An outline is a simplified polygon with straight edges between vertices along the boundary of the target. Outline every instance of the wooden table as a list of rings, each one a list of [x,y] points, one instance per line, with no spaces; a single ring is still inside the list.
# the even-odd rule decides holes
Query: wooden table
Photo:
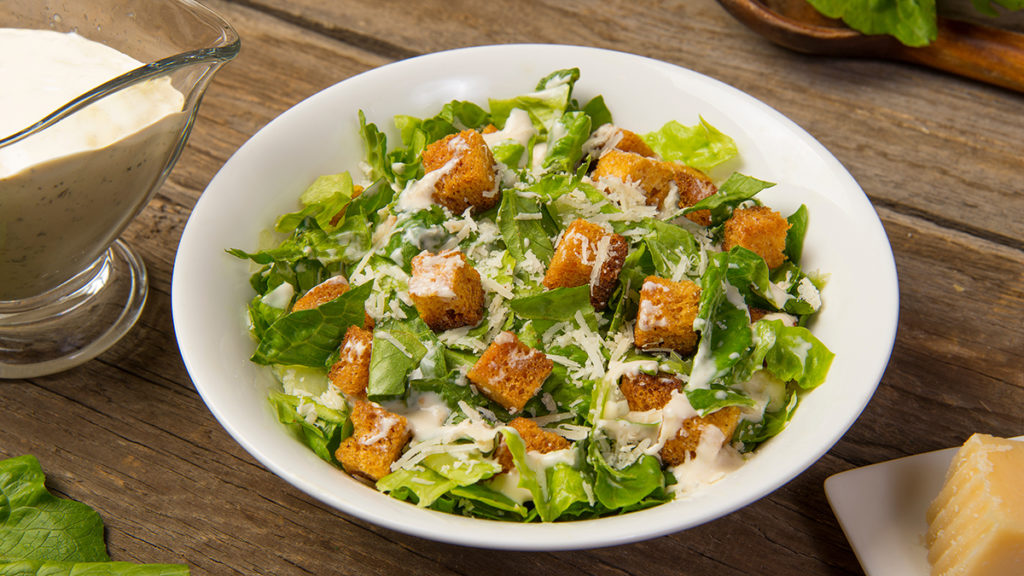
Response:
[[[206,96],[188,146],[166,184],[124,235],[147,262],[152,284],[143,317],[131,333],[108,353],[74,370],[47,378],[0,382],[0,458],[30,453],[39,457],[54,493],[89,503],[105,518],[111,555],[115,560],[188,563],[196,574],[645,574],[786,575],[863,573],[824,496],[823,481],[830,475],[855,467],[958,444],[974,431],[1012,436],[1024,431],[1024,96],[931,71],[894,63],[808,57],[770,45],[738,24],[712,0],[638,1],[529,0],[525,2],[248,0],[209,0],[237,29],[243,40],[242,54],[220,72]],[[796,121],[829,148],[859,181],[880,215],[894,249],[900,280],[900,324],[891,362],[874,398],[848,434],[810,469],[771,495],[721,519],[681,533],[627,546],[558,553],[494,552],[436,543],[379,528],[338,512],[299,492],[257,463],[218,425],[195,391],[177,351],[170,312],[170,282],[174,252],[191,208],[215,172],[245,140],[282,111],[317,91],[367,69],[419,54],[464,46],[517,42],[572,43],[633,52],[697,70],[752,94]]]

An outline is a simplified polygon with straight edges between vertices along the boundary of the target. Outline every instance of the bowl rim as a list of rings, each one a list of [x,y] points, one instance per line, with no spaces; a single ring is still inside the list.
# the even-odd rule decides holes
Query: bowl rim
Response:
[[[436,541],[493,549],[549,551],[602,547],[634,542],[677,532],[729,514],[777,490],[810,467],[834,446],[861,414],[881,381],[895,342],[899,295],[895,264],[885,231],[867,196],[844,167],[816,139],[785,116],[753,96],[703,74],[673,64],[623,52],[593,47],[538,44],[512,44],[453,49],[394,62],[353,76],[312,95],[272,120],[235,152],[210,183],[189,217],[174,265],[172,285],[172,312],[181,355],[200,395],[219,422],[242,447],[267,468],[297,488],[340,511],[387,528]],[[671,503],[619,516],[548,524],[523,524],[467,518],[424,509],[378,494],[404,509],[393,515],[394,507],[380,500],[371,506],[323,493],[322,487],[282,466],[226,417],[222,406],[217,405],[193,361],[190,345],[181,329],[191,323],[181,302],[186,297],[184,285],[191,263],[183,260],[195,244],[194,221],[221,186],[236,159],[245,154],[251,143],[264,137],[310,102],[329,97],[342,86],[373,82],[380,77],[399,75],[409,67],[428,66],[486,54],[514,54],[520,59],[554,51],[562,54],[642,62],[664,72],[702,81],[712,89],[740,98],[756,112],[807,144],[847,188],[860,192],[856,201],[867,219],[858,223],[876,242],[881,301],[874,310],[879,319],[874,347],[880,353],[862,376],[867,383],[834,425],[815,445],[815,449],[802,455],[795,465],[766,484],[682,521],[670,516]],[[588,529],[596,524],[601,531]],[[566,525],[579,530],[566,530]],[[407,516],[415,516],[411,524]]]

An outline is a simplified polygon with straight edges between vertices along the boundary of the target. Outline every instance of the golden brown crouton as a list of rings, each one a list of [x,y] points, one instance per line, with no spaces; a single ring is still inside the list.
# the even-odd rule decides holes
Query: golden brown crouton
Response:
[[[646,144],[640,136],[633,132],[621,128],[618,133],[621,135],[613,148],[626,152],[631,152],[645,157],[654,158],[658,155]]]
[[[624,183],[637,185],[641,188],[645,196],[647,205],[661,207],[674,182],[673,174],[666,163],[631,152],[626,152],[616,149],[611,149],[601,156],[592,174],[592,179],[599,184],[610,179],[617,179]]]
[[[467,262],[464,253],[451,249],[435,254],[425,251],[412,259],[412,276],[409,282],[409,294],[422,319],[433,330],[442,331],[457,327],[476,324],[482,319],[484,308],[484,294],[479,273]]]
[[[338,275],[328,279],[312,288],[301,297],[294,302],[292,309],[293,312],[303,310],[312,309],[331,301],[349,290],[350,286],[347,280],[344,276]]]
[[[723,248],[728,251],[735,246],[741,246],[755,252],[763,258],[770,269],[778,268],[786,259],[785,250],[787,232],[790,226],[787,220],[778,213],[765,206],[736,209],[731,218],[725,222],[723,237]]]
[[[698,169],[675,162],[666,162],[672,172],[674,181],[677,187],[679,196],[678,207],[683,208],[692,206],[701,200],[717,193],[717,188],[713,182],[708,176]],[[687,214],[687,218],[700,225],[707,226],[711,225],[711,215],[709,210],[701,210]]]
[[[662,373],[655,375],[650,375],[639,372],[635,374],[623,374],[620,384],[620,389],[627,401],[630,410],[640,412],[662,408],[670,401],[672,391],[682,389],[682,381],[670,374]]]
[[[565,449],[570,447],[569,441],[556,433],[544,430],[532,419],[518,417],[507,424],[517,431],[524,442],[526,451],[534,451],[544,453]],[[502,466],[502,471],[507,472],[514,467],[513,456],[503,441],[496,451],[496,458]]]
[[[490,134],[496,132],[498,132],[498,128],[493,124],[488,124],[488,125],[484,127],[481,131],[482,134]]]
[[[600,226],[581,219],[572,222],[560,239],[542,282],[545,288],[572,287],[590,284],[590,303],[598,310],[605,308],[618,282],[618,277],[628,250],[628,242],[620,235],[607,232]]]
[[[505,331],[500,333],[484,352],[480,358],[466,374],[467,378],[476,385],[481,394],[514,412],[521,410],[525,405],[539,390],[552,369],[553,363],[545,354],[522,343],[513,333]]]
[[[340,347],[339,359],[330,368],[328,376],[332,383],[348,396],[363,398],[368,384],[370,360],[372,347],[373,335],[371,331],[354,326],[350,326],[347,331]]]
[[[411,436],[405,417],[390,412],[373,403],[360,401],[354,405],[351,415],[353,434],[342,442],[336,452],[336,457],[349,474],[363,477],[376,481],[390,473],[391,464],[396,461]]]
[[[643,283],[640,293],[640,301],[634,331],[634,340],[637,347],[645,350],[656,349],[672,349],[685,357],[694,351],[698,338],[693,328],[693,322],[699,310],[700,300],[700,288],[693,282],[686,280],[675,282],[654,276],[648,276]]]
[[[475,213],[482,212],[498,204],[501,199],[495,176],[495,162],[490,150],[480,134],[473,130],[465,130],[457,134],[450,135],[427,146],[422,153],[422,164],[426,172],[443,169],[445,173],[436,181],[432,197],[435,202],[446,207],[454,214],[461,214],[469,207]]]
[[[694,457],[703,431],[709,425],[716,426],[723,434],[725,443],[729,442],[733,435],[739,422],[740,410],[735,406],[728,406],[710,414],[700,417],[693,417],[684,421],[676,436],[665,442],[660,454],[664,465],[673,466],[684,463],[688,457]]]

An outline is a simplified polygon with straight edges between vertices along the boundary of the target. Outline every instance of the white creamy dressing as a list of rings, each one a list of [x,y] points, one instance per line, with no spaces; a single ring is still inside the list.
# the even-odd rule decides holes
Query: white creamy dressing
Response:
[[[527,112],[516,107],[511,111],[503,129],[487,134],[482,134],[483,139],[489,148],[493,149],[497,146],[506,142],[511,141],[521,146],[525,151],[529,151],[529,142],[537,133]],[[525,152],[520,160],[520,168],[527,157]]]
[[[651,448],[648,453],[653,454],[659,452],[666,442],[676,436],[685,420],[697,416],[697,412],[690,404],[685,394],[677,390],[672,390],[670,401],[662,408],[662,421],[657,444]],[[714,426],[705,426],[704,430],[712,428],[719,430]]]
[[[703,427],[694,458],[688,458],[685,462],[670,469],[678,482],[670,487],[677,497],[684,497],[693,493],[701,487],[715,482],[739,468],[745,461],[744,457],[725,441],[724,433],[716,426],[711,425]]]
[[[521,478],[518,470],[514,468],[506,473],[495,475],[489,482],[489,487],[503,494],[518,503],[523,504],[533,500],[533,494],[527,489],[519,486]]]
[[[0,148],[0,301],[32,297],[52,288],[84,269],[100,255],[147,199],[150,190],[160,177],[187,119],[184,96],[165,77],[124,87],[52,126],[22,140]],[[20,132],[87,91],[142,65],[131,57],[80,36],[45,30],[0,29],[0,77],[4,78],[0,98],[0,138]]]
[[[270,307],[278,309],[287,309],[295,292],[294,287],[288,282],[282,282],[282,284],[266,294],[260,299],[263,303]]]
[[[782,409],[785,399],[787,384],[765,370],[758,370],[752,374],[749,380],[738,385],[755,402],[755,406],[742,408],[742,419],[756,423],[761,421],[766,411],[773,412]]]

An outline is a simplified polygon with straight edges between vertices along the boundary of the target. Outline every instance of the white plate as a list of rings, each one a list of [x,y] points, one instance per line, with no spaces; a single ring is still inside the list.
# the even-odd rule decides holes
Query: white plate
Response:
[[[184,231],[175,263],[172,291],[174,323],[183,359],[199,393],[226,430],[261,463],[299,489],[342,511],[386,527],[437,540],[493,548],[545,550],[593,547],[631,542],[685,529],[730,513],[774,491],[815,462],[845,433],[870,399],[888,362],[897,323],[898,293],[893,257],[884,230],[864,193],[838,161],[805,131],[760,101],[709,77],[666,63],[623,53],[589,48],[543,45],[507,45],[456,50],[402,61],[352,77],[301,102],[262,129],[227,162],[199,200]],[[278,214],[296,209],[298,196],[318,175],[356,169],[364,151],[358,135],[357,110],[396,139],[391,120],[395,114],[430,115],[454,98],[486,104],[488,97],[508,97],[530,91],[550,71],[571,66],[583,71],[574,95],[581,102],[602,93],[618,124],[639,132],[653,131],[670,119],[694,125],[700,116],[736,140],[743,159],[731,168],[780,184],[759,196],[785,215],[807,203],[811,220],[802,264],[831,274],[813,330],[837,355],[826,383],[806,397],[787,430],[768,443],[739,470],[692,497],[624,516],[566,524],[520,525],[472,519],[423,510],[375,492],[317,458],[278,424],[265,396],[275,384],[267,371],[247,361],[254,347],[246,332],[244,305],[252,297],[247,264],[225,254],[226,247],[254,249],[261,230],[270,227]]]
[[[831,476],[825,482],[826,495],[851,546],[868,576],[928,576],[930,571],[924,539],[927,530],[926,511],[943,486],[946,472],[958,447],[905,457],[851,470]],[[1013,439],[1024,442],[1024,435]]]

